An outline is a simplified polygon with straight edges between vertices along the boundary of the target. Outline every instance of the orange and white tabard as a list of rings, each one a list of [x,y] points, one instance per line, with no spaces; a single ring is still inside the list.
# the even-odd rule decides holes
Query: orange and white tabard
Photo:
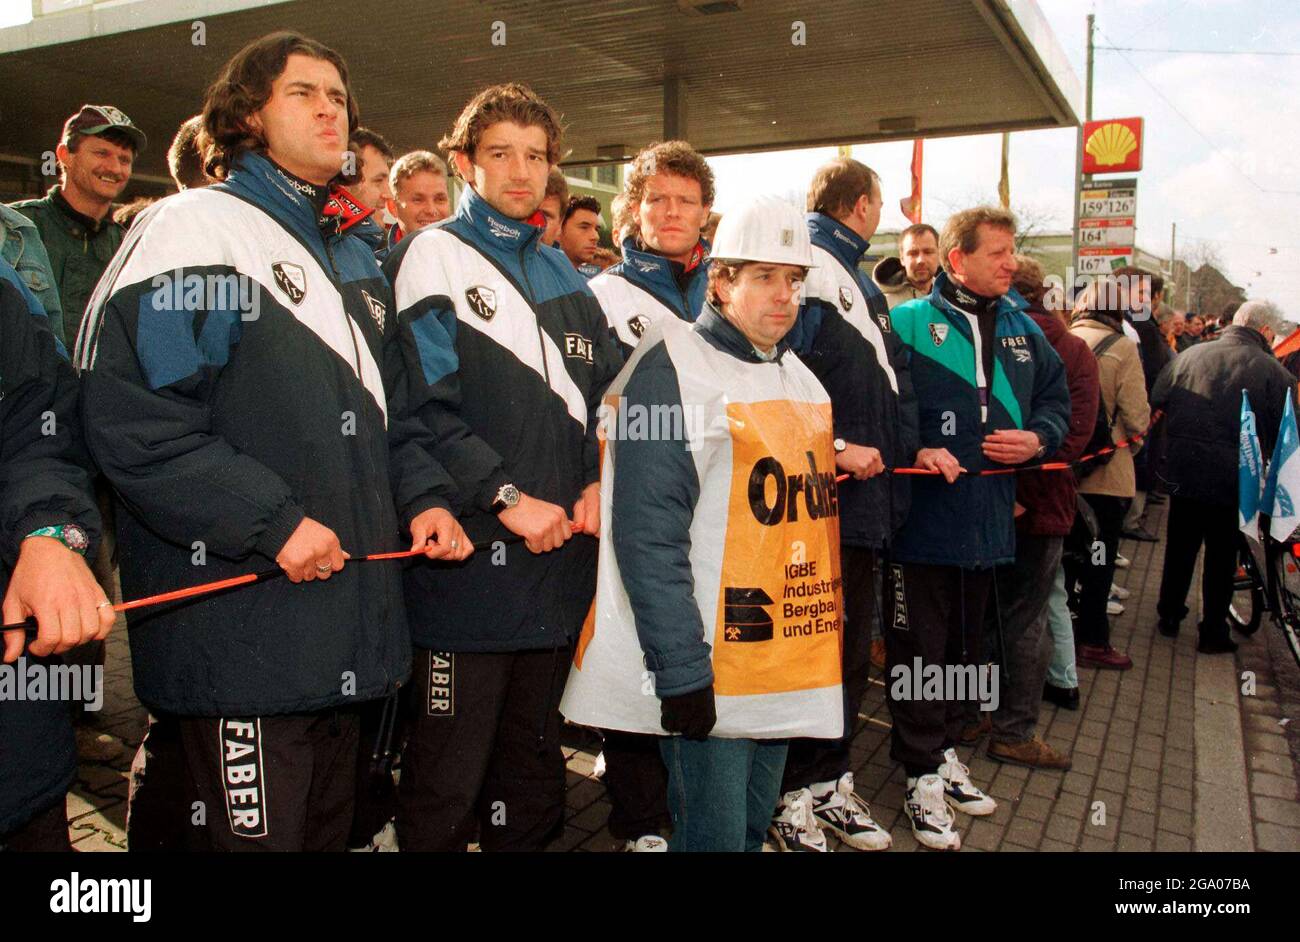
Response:
[[[601,428],[608,433],[602,465],[602,533],[596,602],[582,633],[560,710],[570,721],[604,728],[663,734],[652,674],[647,670],[613,547],[612,481],[618,466],[618,395],[642,356],[657,344],[666,344],[679,381],[687,435],[701,489],[690,529],[690,556],[695,600],[711,648],[718,721],[711,735],[732,738],[838,737],[842,731],[841,652],[842,622],[837,495],[830,400],[814,376],[791,354],[776,363],[746,363],[713,348],[682,322],[667,318],[648,332],[610,391]]]
[[[722,585],[717,604],[713,661],[715,692],[720,695],[769,694],[822,687],[839,682],[842,613],[838,529],[838,510],[829,404],[779,400],[726,405],[732,433],[732,463],[727,538],[723,544]]]

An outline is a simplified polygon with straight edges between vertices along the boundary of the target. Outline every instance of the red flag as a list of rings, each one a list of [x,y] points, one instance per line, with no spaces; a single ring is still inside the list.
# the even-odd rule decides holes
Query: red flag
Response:
[[[900,201],[900,207],[904,216],[908,218],[911,223],[915,224],[921,222],[922,190],[923,140],[918,138],[913,144],[913,151],[911,163],[911,194]]]

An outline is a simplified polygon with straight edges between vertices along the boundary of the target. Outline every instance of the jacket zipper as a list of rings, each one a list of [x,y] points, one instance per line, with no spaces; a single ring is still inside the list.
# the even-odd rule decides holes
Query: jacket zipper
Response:
[[[354,350],[354,360],[358,382],[362,383],[362,368],[358,343],[353,322],[347,311],[341,276],[337,268],[329,236],[322,237],[334,284],[339,295],[342,309],[342,315],[347,326]],[[373,499],[377,520],[382,516],[382,498],[376,488],[372,487],[369,494]],[[366,462],[371,474],[372,482],[378,476],[373,459],[367,448],[362,450],[366,453]],[[364,401],[359,399],[356,405],[356,416],[359,429],[364,411]],[[392,608],[392,600],[385,588],[385,616]],[[400,689],[400,684],[394,689]],[[381,381],[381,394],[383,394]]]

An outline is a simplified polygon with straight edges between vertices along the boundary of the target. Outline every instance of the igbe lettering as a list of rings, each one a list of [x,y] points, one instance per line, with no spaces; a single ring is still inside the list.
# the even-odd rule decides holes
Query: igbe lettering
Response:
[[[809,472],[788,475],[780,462],[772,456],[765,457],[756,462],[750,474],[748,493],[751,510],[760,524],[773,527],[784,519],[790,522],[798,521],[798,496],[803,495],[805,511],[809,519],[815,520],[838,515],[837,483],[833,472],[818,472],[813,454],[810,450],[806,454]],[[773,504],[768,504],[767,485],[768,478],[775,479],[775,497]]]

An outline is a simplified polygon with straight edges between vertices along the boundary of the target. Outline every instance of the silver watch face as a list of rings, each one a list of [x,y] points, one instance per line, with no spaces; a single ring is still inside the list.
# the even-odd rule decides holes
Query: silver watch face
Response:
[[[67,546],[75,551],[83,551],[88,548],[88,538],[85,530],[75,524],[64,525],[63,532],[63,540]]]
[[[508,509],[517,505],[521,497],[520,492],[514,484],[506,484],[501,487],[497,494],[497,501],[502,504]]]
[[[841,453],[845,451],[847,447],[847,444],[845,440],[841,438],[837,438],[833,440],[833,448],[836,453]]]

